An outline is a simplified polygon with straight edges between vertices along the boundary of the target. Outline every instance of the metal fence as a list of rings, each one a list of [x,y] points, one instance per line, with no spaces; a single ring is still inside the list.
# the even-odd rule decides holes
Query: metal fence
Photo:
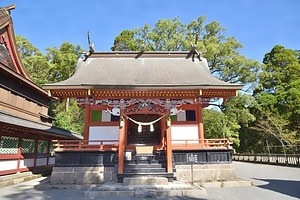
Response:
[[[241,161],[257,163],[266,164],[280,165],[285,166],[300,167],[300,154],[233,154],[232,156],[232,160],[237,161]]]

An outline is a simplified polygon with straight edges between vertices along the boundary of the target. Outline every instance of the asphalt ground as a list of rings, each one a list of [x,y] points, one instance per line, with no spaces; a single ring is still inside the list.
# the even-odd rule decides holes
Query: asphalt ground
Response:
[[[300,168],[287,167],[237,162],[232,162],[238,177],[244,179],[252,181],[255,186],[247,187],[206,188],[207,196],[199,198],[183,197],[178,197],[158,198],[162,200],[194,200],[198,199],[215,200],[292,200],[300,199]],[[86,189],[55,189],[47,187],[38,189],[35,188],[35,186],[43,183],[45,178],[42,178],[25,182],[16,185],[0,188],[0,200],[51,200],[88,200],[89,198],[83,196]],[[117,197],[111,197],[107,198],[96,198],[94,199],[109,200],[117,199],[128,200],[133,199],[137,200],[141,198]]]

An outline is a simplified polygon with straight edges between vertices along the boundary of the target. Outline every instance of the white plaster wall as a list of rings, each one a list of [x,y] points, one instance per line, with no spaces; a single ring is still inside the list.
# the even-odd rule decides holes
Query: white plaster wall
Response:
[[[0,161],[0,171],[11,170],[17,169],[17,167],[18,161],[16,160],[4,160]]]
[[[119,126],[91,126],[89,129],[89,140],[119,140]],[[107,142],[103,144],[118,144],[118,142]],[[96,144],[98,143],[92,142],[89,143],[92,144]]]
[[[35,166],[34,165],[34,158],[30,158],[32,159],[24,159],[20,160],[20,168],[27,168]]]
[[[196,125],[183,125],[185,126],[179,125],[172,125],[171,128],[171,133],[172,143],[175,144],[185,143],[185,141],[172,141],[175,140],[193,140],[193,139],[197,140],[199,139],[198,130],[198,126]],[[187,143],[198,143],[198,141],[190,141]]]

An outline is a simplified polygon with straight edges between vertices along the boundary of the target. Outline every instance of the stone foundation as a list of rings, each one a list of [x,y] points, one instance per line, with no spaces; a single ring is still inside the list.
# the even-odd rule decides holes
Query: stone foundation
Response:
[[[136,177],[128,178],[128,177],[123,179],[123,184],[124,186],[133,185],[168,185],[168,179],[163,177]]]
[[[235,172],[234,169],[231,164],[196,164],[190,165],[192,164],[188,164],[184,165],[176,165],[175,168],[176,168],[175,177],[179,180],[189,182],[200,182],[219,181],[224,181],[237,180],[237,177]]]
[[[107,181],[116,180],[116,176],[114,172],[114,168],[112,167],[53,167],[53,170],[51,176],[51,184],[98,184],[103,183]]]

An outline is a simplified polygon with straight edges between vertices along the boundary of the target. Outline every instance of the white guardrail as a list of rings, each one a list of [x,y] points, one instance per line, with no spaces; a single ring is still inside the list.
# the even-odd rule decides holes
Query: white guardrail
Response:
[[[300,167],[300,154],[285,154],[287,155],[281,154],[248,154],[236,153],[232,155],[232,160],[235,161],[240,161],[258,163],[267,164],[280,165],[287,166]]]

